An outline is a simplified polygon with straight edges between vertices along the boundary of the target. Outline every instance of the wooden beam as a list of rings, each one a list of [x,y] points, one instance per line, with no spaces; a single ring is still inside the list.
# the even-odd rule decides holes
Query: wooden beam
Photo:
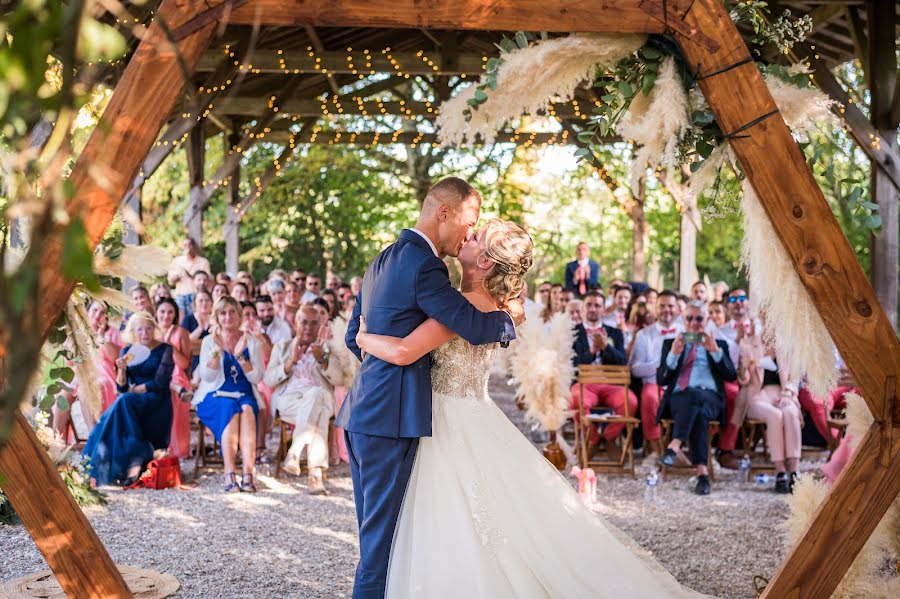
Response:
[[[900,372],[900,347],[892,326],[879,303],[790,132],[753,60],[734,68],[727,67],[752,57],[720,0],[696,0],[685,19],[718,42],[721,50],[711,54],[684,37],[677,38],[688,64],[697,65],[698,74],[719,73],[699,80],[699,84],[722,130],[729,134],[731,146],[799,275],[876,418],[883,418],[885,406],[896,399],[885,395],[889,380],[896,380]],[[859,463],[842,476],[802,540],[783,565],[765,593],[768,598],[829,597],[900,488],[900,460],[895,460],[893,474],[880,467],[861,468]],[[838,500],[872,487],[878,500],[848,515]],[[842,510],[839,521],[852,520],[855,526],[837,527],[822,516]],[[880,444],[881,438],[869,439],[863,445]],[[831,528],[835,534],[822,534]]]
[[[313,26],[306,23],[304,28],[311,42],[312,46],[318,54],[325,51],[324,45],[322,43]],[[333,73],[323,71],[334,94],[339,95],[340,93],[338,86],[334,79]],[[282,69],[287,70],[288,68],[286,62],[282,62]]]
[[[897,151],[897,126],[891,115],[898,72],[896,49],[895,10],[891,2],[883,3],[874,2],[867,5],[867,21],[869,25],[868,62],[866,71],[869,75],[871,103],[870,109],[871,121],[876,131],[875,146],[883,146]],[[871,259],[871,279],[877,296],[892,323],[896,326],[898,305],[898,262],[900,258],[900,192],[880,169],[872,169],[871,184],[871,200],[878,204],[882,223],[881,231],[874,238]]]
[[[342,131],[335,131],[323,130],[316,132],[314,128],[295,136],[295,144],[352,144],[364,146],[399,144],[412,146],[439,143],[436,134],[402,130],[382,133],[369,131],[357,133]],[[530,133],[500,132],[496,137],[495,143],[516,143],[520,145],[570,144],[572,140],[566,132],[550,133],[546,132]],[[293,135],[288,131],[280,131],[267,135],[265,141],[273,143],[287,143]],[[479,146],[484,144],[479,143],[474,145]]]
[[[641,0],[569,0],[564,3],[549,3],[544,0],[462,0],[455,2],[422,2],[418,0],[395,0],[386,6],[366,0],[253,0],[236,9],[225,19],[228,23],[246,25],[298,26],[307,24],[318,27],[331,26],[389,28],[409,28],[518,31],[636,33],[662,33],[665,24],[647,15],[640,7]],[[682,13],[691,0],[668,0],[668,10]],[[206,4],[219,4],[223,0],[212,0]]]
[[[205,182],[205,124],[201,122],[190,130],[186,149],[187,157],[189,188],[189,202],[183,217],[183,223],[186,228],[188,236],[193,239],[198,248],[202,248],[202,240],[203,194]]]
[[[854,6],[847,6],[845,9],[848,26],[857,57],[860,61],[867,86],[871,86],[870,73],[870,67],[868,63],[868,41],[865,32],[865,27],[859,13],[858,7]]]
[[[68,214],[83,216],[90,247],[95,247],[112,221],[122,198],[137,174],[139,167],[180,95],[184,81],[182,66],[190,70],[210,41],[214,27],[210,25],[173,47],[160,25],[164,21],[171,27],[187,21],[202,8],[199,3],[164,0],[156,14],[156,21],[151,25],[131,59],[99,122],[73,168],[69,182],[76,193],[67,206]],[[69,492],[23,417],[18,415],[12,437],[4,450],[0,451],[0,469],[8,479],[4,486],[30,534],[65,592],[69,597],[131,597],[130,591],[82,512],[70,497]],[[63,229],[58,229],[46,243],[39,280],[40,305],[35,308],[42,335],[44,339],[74,290],[74,283],[61,275]]]
[[[238,270],[240,247],[239,229],[240,219],[239,215],[240,207],[240,163],[237,164],[228,185],[228,204],[225,222],[223,226],[223,235],[225,243],[225,260],[226,270],[231,276],[235,276]],[[234,132],[225,137],[225,150],[236,145],[240,142],[240,136],[237,132],[236,124],[233,128]]]

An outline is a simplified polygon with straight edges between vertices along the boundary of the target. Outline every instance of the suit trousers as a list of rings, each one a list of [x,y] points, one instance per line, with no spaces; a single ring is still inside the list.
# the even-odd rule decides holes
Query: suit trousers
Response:
[[[739,389],[739,384],[735,381],[725,381],[724,384],[726,399],[726,421],[723,426],[719,441],[719,447],[720,451],[734,451],[740,427],[731,423],[731,419]]]
[[[659,440],[661,435],[660,427],[656,420],[660,399],[659,393],[661,389],[659,385],[646,383],[642,385],[641,394],[641,421],[644,438],[649,441]]]
[[[344,431],[349,456],[359,528],[360,548],[360,558],[356,572],[352,599],[383,599],[392,541],[396,525],[413,466],[419,438],[391,438]]]
[[[618,385],[598,384],[584,384],[583,406],[586,412],[597,406],[604,406],[613,409],[615,415],[625,416],[626,397],[623,387]],[[617,423],[606,425],[603,436],[608,441],[617,438],[625,428],[625,424]],[[576,411],[576,421],[581,421],[577,413],[580,394],[580,384],[574,384],[571,389],[569,409]],[[631,417],[635,417],[638,405],[636,396],[631,389],[627,390],[628,412]],[[589,443],[596,444],[599,440],[599,434],[594,426]]]
[[[721,400],[717,393],[701,388],[690,387],[682,391],[673,391],[670,400],[670,408],[674,420],[673,437],[689,443],[692,465],[706,465],[708,461],[708,429],[709,421],[716,419],[720,412]]]

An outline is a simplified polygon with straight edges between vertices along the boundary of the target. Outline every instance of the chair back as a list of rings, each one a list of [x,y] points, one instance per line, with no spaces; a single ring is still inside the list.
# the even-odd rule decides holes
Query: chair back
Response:
[[[577,378],[577,382],[579,386],[579,393],[583,403],[583,392],[585,384],[603,384],[623,387],[623,393],[627,394],[631,379],[631,373],[630,368],[626,365],[617,365],[587,364],[578,366]],[[626,398],[624,403],[625,413],[625,417],[631,417],[629,403]]]

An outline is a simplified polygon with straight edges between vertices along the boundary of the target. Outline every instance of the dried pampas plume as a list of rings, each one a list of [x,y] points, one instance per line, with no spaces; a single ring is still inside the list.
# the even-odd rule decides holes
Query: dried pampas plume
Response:
[[[798,140],[804,142],[809,141],[810,134],[816,131],[817,124],[823,124],[833,129],[839,127],[840,123],[830,108],[836,103],[816,87],[803,88],[782,80],[770,73],[764,79],[773,97],[781,115]]]
[[[87,408],[95,420],[99,417],[102,404],[102,393],[97,372],[101,371],[100,365],[102,360],[95,345],[93,333],[90,327],[89,320],[84,304],[74,294],[69,300],[64,311],[67,324],[70,332],[69,339],[71,340],[76,358],[73,369],[78,380],[78,398],[82,403],[82,409]]]
[[[824,398],[835,385],[838,377],[831,338],[824,323],[794,267],[791,259],[774,230],[770,221],[752,187],[745,182],[742,205],[744,228],[744,238],[742,244],[742,264],[748,273],[754,309],[766,315],[765,334],[779,351],[789,356],[791,372],[787,373],[791,380],[799,380],[805,373],[812,393]]]
[[[526,114],[536,114],[547,107],[554,97],[566,101],[572,97],[576,88],[595,77],[597,67],[603,65],[610,66],[642,47],[646,36],[614,34],[607,35],[585,34],[539,41],[523,49],[514,50],[506,55],[498,70],[496,89],[488,91],[488,99],[477,107],[471,108],[471,118],[467,121],[466,114],[470,107],[466,102],[475,95],[475,85],[468,87],[455,97],[442,104],[437,122],[439,138],[444,145],[461,145],[475,142],[478,135],[487,143],[492,143],[498,130],[508,121]]]
[[[630,109],[616,127],[617,133],[625,139],[631,140],[639,146],[631,166],[630,183],[632,190],[638,189],[640,179],[648,167],[653,167],[658,165],[677,166],[677,146],[685,130],[690,126],[688,97],[684,90],[680,76],[677,70],[674,58],[670,57],[664,60],[660,68],[659,75],[648,97],[640,93],[633,99]]]
[[[97,274],[123,279],[130,277],[143,282],[148,282],[159,276],[166,274],[173,257],[163,249],[151,246],[125,246],[117,259],[111,259],[101,253],[95,254],[93,266]]]
[[[122,312],[126,311],[133,312],[137,312],[137,307],[131,298],[123,292],[117,289],[101,287],[95,291],[84,288],[82,290],[96,300],[101,302]]]
[[[345,338],[348,326],[348,322],[343,317],[337,316],[332,323],[332,337],[328,340],[327,345],[330,351],[332,363],[329,366],[329,371],[336,360],[338,381],[334,381],[336,385],[349,389],[352,385],[353,380],[359,367],[359,361],[346,345]]]
[[[512,371],[514,384],[518,384],[517,397],[522,399],[526,407],[525,420],[538,423],[549,431],[555,431],[563,425],[568,416],[568,403],[571,382],[574,377],[574,369],[572,365],[574,331],[570,318],[565,314],[556,314],[551,319],[548,330],[540,319],[527,319],[517,331],[517,342],[513,356]]]

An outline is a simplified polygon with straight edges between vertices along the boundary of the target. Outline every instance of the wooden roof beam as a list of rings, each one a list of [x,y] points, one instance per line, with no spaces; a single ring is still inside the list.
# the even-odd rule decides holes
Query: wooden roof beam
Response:
[[[397,144],[410,145],[434,144],[439,142],[436,134],[412,131],[376,132],[369,131],[358,133],[343,131],[321,130],[317,132],[306,130],[295,137],[295,144],[351,144],[364,146]],[[515,143],[519,145],[569,145],[573,143],[572,136],[565,131],[557,132],[516,133],[507,131],[498,133],[494,143]],[[265,141],[275,143],[286,143],[293,136],[288,130],[269,134]],[[609,138],[607,142],[612,143],[622,140],[617,138]],[[485,144],[479,143],[473,145],[480,146]]]

